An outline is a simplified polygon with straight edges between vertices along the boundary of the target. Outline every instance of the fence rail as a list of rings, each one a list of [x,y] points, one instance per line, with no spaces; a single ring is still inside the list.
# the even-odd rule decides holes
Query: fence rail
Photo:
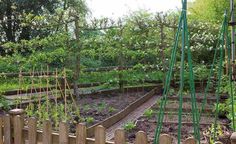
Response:
[[[16,115],[20,113],[15,112],[15,115],[11,113],[11,115],[5,115],[0,118],[0,144],[127,144],[125,133],[124,129],[116,129],[115,134],[114,141],[106,141],[105,128],[100,125],[95,128],[95,134],[94,138],[87,138],[87,127],[83,124],[77,124],[76,129],[76,134],[70,134],[68,124],[62,121],[59,125],[59,131],[55,133],[52,129],[52,123],[48,120],[43,122],[42,130],[37,130],[37,120],[34,118],[29,118],[25,120],[22,115]],[[142,131],[137,132],[135,137],[134,144],[149,144],[148,138],[146,133]],[[173,144],[173,138],[167,134],[162,134],[159,140],[160,144]],[[197,141],[193,138],[188,138],[182,142],[184,144],[197,144]],[[234,132],[231,137],[231,144],[236,144],[236,135]]]

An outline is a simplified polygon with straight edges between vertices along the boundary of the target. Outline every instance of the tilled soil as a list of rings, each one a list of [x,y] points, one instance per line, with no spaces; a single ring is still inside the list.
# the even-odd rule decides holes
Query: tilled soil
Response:
[[[147,133],[148,137],[149,143],[153,143],[154,139],[155,132],[157,125],[157,115],[159,111],[160,104],[158,101],[157,104],[151,108],[154,112],[152,116],[150,117],[143,116],[141,117],[136,121],[135,120],[136,127],[132,130],[128,132],[127,131],[126,137],[127,135],[127,140],[131,143],[133,143],[135,138],[135,134],[139,131],[143,131]],[[179,102],[174,100],[169,100],[171,101],[168,101],[166,106],[165,113],[163,121],[162,132],[170,135],[174,138],[174,142],[172,143],[177,143],[178,125],[178,116]],[[208,109],[208,111],[202,113],[202,117],[201,117],[199,130],[200,130],[201,139],[201,143],[209,144],[210,131],[212,131],[212,125],[214,122],[214,103],[211,102],[206,104],[206,109]],[[186,101],[188,102],[183,102],[182,124],[181,131],[181,139],[183,140],[189,137],[193,137],[194,133],[193,122],[192,124],[191,102]],[[217,122],[217,123],[221,125],[221,130],[223,134],[223,135],[219,137],[219,140],[223,142],[225,144],[229,143],[229,138],[232,131],[230,130],[229,125],[230,121],[226,118],[219,118]],[[196,106],[201,107],[202,102],[198,102]],[[202,96],[202,94],[198,94],[198,96]],[[215,97],[213,96],[211,95],[211,97]]]

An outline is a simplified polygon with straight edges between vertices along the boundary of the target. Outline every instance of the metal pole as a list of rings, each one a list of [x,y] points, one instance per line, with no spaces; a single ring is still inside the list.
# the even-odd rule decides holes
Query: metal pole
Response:
[[[232,26],[231,35],[231,57],[232,61],[230,62],[232,62],[232,66],[233,72],[234,74],[234,69],[235,55],[235,25],[234,10],[234,0],[230,0],[231,17],[231,21],[232,25],[230,26]]]

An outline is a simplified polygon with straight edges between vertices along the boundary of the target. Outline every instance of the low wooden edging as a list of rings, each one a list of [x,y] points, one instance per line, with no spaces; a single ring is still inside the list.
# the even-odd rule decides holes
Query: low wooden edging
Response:
[[[137,107],[141,105],[147,101],[156,93],[160,93],[161,91],[162,85],[158,85],[158,86],[146,94],[142,97],[132,103],[126,107],[126,108],[112,116],[108,118],[103,121],[96,124],[92,126],[87,129],[87,133],[88,137],[93,137],[94,135],[95,128],[99,125],[101,125],[106,128],[108,128],[116,123],[122,119],[137,108]]]

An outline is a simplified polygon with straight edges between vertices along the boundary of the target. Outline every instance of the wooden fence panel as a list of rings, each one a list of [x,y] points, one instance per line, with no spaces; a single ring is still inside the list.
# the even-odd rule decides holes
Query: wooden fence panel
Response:
[[[0,117],[0,144],[3,144],[3,133],[2,129],[3,123],[3,119],[4,118]]]
[[[22,134],[23,130],[23,123],[22,118],[18,115],[14,117],[14,125],[13,123],[14,127],[14,144],[23,144],[24,143],[23,140],[23,132]]]
[[[4,132],[3,130],[4,134],[4,144],[12,144],[11,133],[11,128],[10,117],[11,116],[8,115],[4,116],[4,123],[3,121],[4,125]]]
[[[76,144],[86,144],[87,133],[87,129],[85,125],[86,124],[78,124],[76,128]]]
[[[125,133],[123,129],[117,129],[115,132],[115,136],[114,140],[115,144],[125,144],[126,143],[125,140]]]
[[[68,127],[66,123],[65,122],[61,122],[59,125],[59,144],[69,144],[69,136],[68,138],[69,132]]]
[[[36,144],[37,142],[37,120],[34,118],[29,118],[28,121],[28,128],[29,126],[28,133],[28,138],[29,144]]]
[[[139,131],[136,135],[135,144],[148,144],[148,141],[146,133],[142,131]]]
[[[43,122],[43,144],[52,144],[52,129],[51,122],[48,120],[47,120]]]
[[[83,124],[78,124],[76,128],[76,135],[69,135],[69,131],[67,123],[62,122],[60,123],[59,128],[59,133],[52,133],[52,126],[49,120],[43,122],[43,131],[37,131],[37,120],[34,118],[28,118],[28,129],[24,128],[22,116],[15,116],[13,120],[13,124],[11,123],[11,119],[9,115],[5,115],[7,116],[0,117],[0,144],[24,144],[28,135],[28,140],[27,144],[38,144],[36,143],[45,144],[83,144],[126,144],[125,131],[121,129],[116,130],[115,133],[114,142],[106,141],[105,133],[105,129],[102,125],[95,127],[95,138],[87,138],[87,127]],[[135,144],[148,144],[148,139],[146,133],[140,130],[136,135]],[[162,134],[160,137],[159,143],[164,144],[173,144],[173,137],[167,134]],[[197,140],[193,138],[189,138],[185,140],[184,139],[183,144],[197,144]],[[236,140],[236,133],[231,134],[231,140],[232,144],[234,144]],[[13,131],[11,131],[11,125],[13,125]]]
[[[96,127],[95,130],[95,144],[105,144],[106,143],[105,128],[102,126],[100,125]]]

